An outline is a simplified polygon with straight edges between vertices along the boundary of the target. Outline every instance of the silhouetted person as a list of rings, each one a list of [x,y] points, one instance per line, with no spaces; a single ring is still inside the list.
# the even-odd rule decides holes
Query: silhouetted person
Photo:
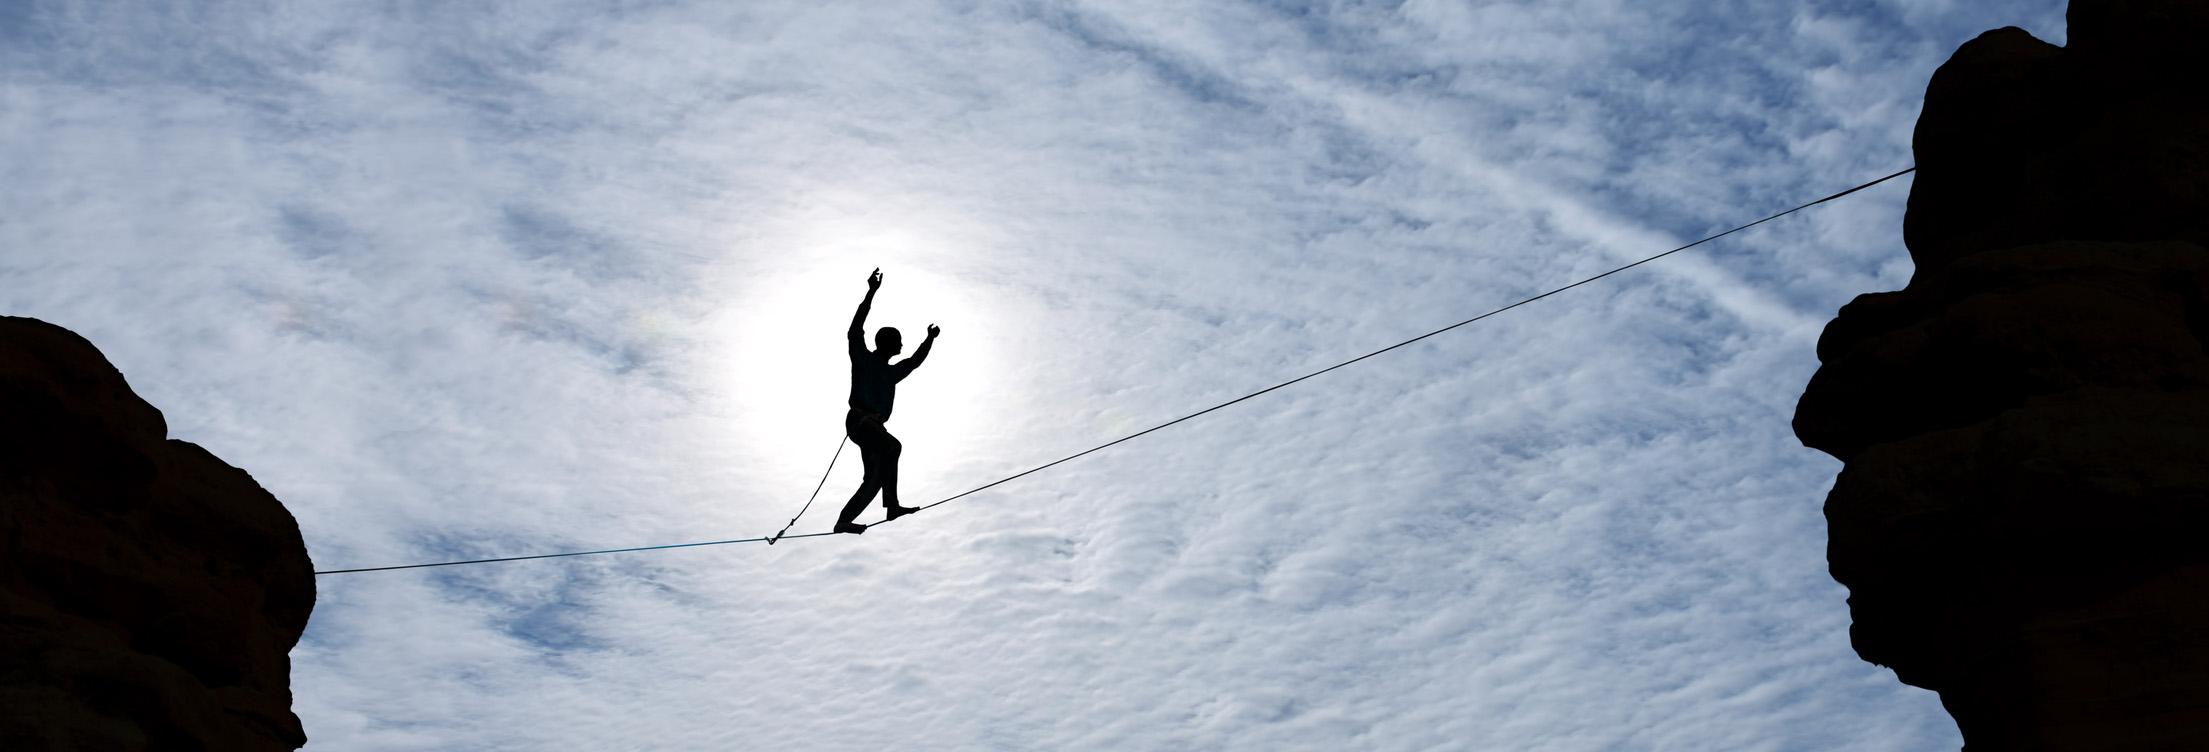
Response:
[[[864,510],[879,490],[891,520],[919,510],[898,504],[897,476],[902,444],[884,428],[893,408],[896,385],[924,362],[940,329],[931,323],[927,337],[910,357],[893,365],[888,361],[902,350],[901,333],[895,328],[883,327],[876,333],[876,349],[870,351],[865,347],[863,329],[874,295],[883,280],[878,268],[868,278],[868,293],[859,305],[846,336],[852,367],[852,382],[845,425],[849,439],[860,448],[865,470],[864,480],[840,514],[834,532],[861,534],[867,528],[852,521]]]

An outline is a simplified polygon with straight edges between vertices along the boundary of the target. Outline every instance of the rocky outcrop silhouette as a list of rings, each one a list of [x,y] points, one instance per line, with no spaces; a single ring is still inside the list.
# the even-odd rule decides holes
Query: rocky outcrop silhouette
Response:
[[[1826,505],[1831,573],[1851,590],[1852,640],[1863,659],[1893,668],[1905,683],[1938,691],[1972,750],[2209,750],[2209,351],[2209,23],[2209,3],[2180,0],[2073,0],[2068,47],[2055,47],[2012,27],[1989,32],[1964,45],[1932,78],[1915,136],[1918,169],[1904,235],[1918,270],[1905,290],[1857,297],[1827,328],[1817,347],[1822,366],[1799,404],[1794,426],[1801,440],[1846,462]]]
[[[26,318],[0,317],[0,749],[26,752],[56,750],[291,750],[305,744],[305,735],[290,708],[288,653],[305,627],[315,596],[312,567],[293,516],[249,476],[188,441],[168,440],[162,414],[131,392],[123,377],[88,341],[61,327]]]

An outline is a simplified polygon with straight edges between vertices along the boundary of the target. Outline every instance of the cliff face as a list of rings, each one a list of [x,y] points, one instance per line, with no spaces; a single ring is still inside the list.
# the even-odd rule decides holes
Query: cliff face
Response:
[[[290,706],[288,653],[305,626],[314,598],[313,571],[295,521],[285,508],[246,474],[190,443],[167,439],[161,413],[132,393],[122,377],[91,344],[65,329],[31,319],[0,317],[0,750],[291,750],[306,740]]]
[[[1961,47],[1930,81],[1914,139],[1918,168],[1905,222],[1905,239],[1922,277],[1961,258],[1981,252],[2054,240],[2183,240],[2209,244],[2209,143],[2202,140],[2209,85],[2209,8],[2194,0],[2077,0],[2068,9],[2070,46],[2058,48],[2013,27],[1988,32]]]
[[[1851,590],[1853,644],[1864,659],[1894,668],[1904,682],[1938,691],[1973,750],[2209,749],[2209,351],[2209,3],[2181,0],[2075,0],[2070,7],[2070,47],[2056,48],[2013,28],[1989,32],[1963,46],[1930,82],[1915,142],[1919,168],[1904,229],[1918,272],[1904,291],[1863,295],[1844,308],[1818,343],[1822,366],[1797,408],[1797,436],[1847,463],[1827,501],[1831,574]]]

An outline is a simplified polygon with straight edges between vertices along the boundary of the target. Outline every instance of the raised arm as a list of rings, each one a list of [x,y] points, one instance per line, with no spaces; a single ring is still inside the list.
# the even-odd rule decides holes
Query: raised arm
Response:
[[[912,356],[898,364],[900,379],[905,374],[909,374],[912,370],[916,369],[925,361],[932,349],[932,344],[940,333],[940,328],[932,323],[927,330],[927,336],[914,352]]]
[[[882,281],[882,275],[878,267],[868,278],[868,291],[856,310],[855,315],[847,332],[847,337],[853,348],[864,351],[864,322],[871,308],[871,302]]]

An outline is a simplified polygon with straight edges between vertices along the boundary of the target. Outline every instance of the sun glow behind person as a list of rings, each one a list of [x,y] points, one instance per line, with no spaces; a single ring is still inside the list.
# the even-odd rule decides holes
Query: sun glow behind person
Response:
[[[964,477],[1011,414],[1006,401],[1011,389],[998,351],[1016,325],[986,287],[958,279],[958,252],[949,241],[899,229],[841,233],[826,229],[791,248],[789,265],[757,271],[737,283],[731,309],[722,313],[728,353],[721,370],[732,412],[730,428],[742,456],[756,459],[775,489],[792,489],[791,513],[816,482],[842,434],[851,375],[844,334],[865,291],[868,271],[881,266],[885,280],[866,322],[865,338],[871,348],[881,327],[899,328],[907,345],[897,360],[910,357],[933,323],[943,332],[926,364],[901,383],[890,430],[904,442],[900,486],[907,506],[922,506],[986,480]],[[859,484],[861,469],[856,448],[848,446],[813,506],[820,520],[801,523],[796,533],[824,527]],[[882,512],[878,501],[859,521],[880,522]]]

